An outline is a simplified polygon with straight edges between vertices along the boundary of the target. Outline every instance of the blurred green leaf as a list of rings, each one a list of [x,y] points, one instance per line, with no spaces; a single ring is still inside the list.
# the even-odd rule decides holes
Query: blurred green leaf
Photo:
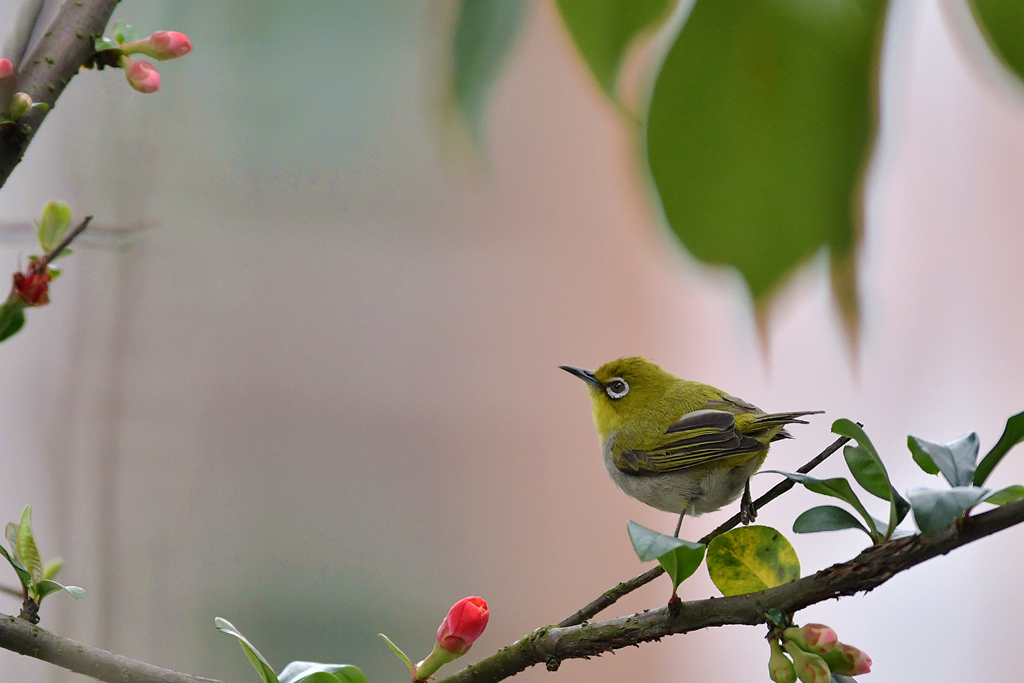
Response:
[[[781,533],[769,527],[753,525],[734,529],[717,537],[710,542],[707,553],[707,567],[713,582],[725,596],[744,594],[771,588],[798,579],[800,574],[799,561],[793,548]]]
[[[1011,485],[993,493],[983,501],[995,505],[1003,505],[1024,498],[1024,486],[1018,485]]]
[[[638,36],[669,16],[669,10],[675,0],[556,0],[563,21],[576,46],[599,84],[611,99],[617,100],[616,87],[619,71],[628,50]]]
[[[32,577],[16,555],[9,553],[6,548],[0,545],[0,552],[8,561],[14,569],[24,590],[27,592],[28,588],[32,585]]]
[[[26,504],[17,531],[17,544],[18,554],[22,562],[32,577],[34,584],[43,580],[43,567],[41,557],[33,535],[31,521],[31,507]]]
[[[54,201],[49,201],[44,208],[38,230],[39,243],[44,253],[48,253],[57,247],[66,234],[72,220],[72,212],[66,203]]]
[[[793,525],[793,531],[797,533],[808,533],[849,529],[859,529],[873,539],[875,538],[862,523],[846,510],[835,506],[818,506],[805,511],[798,516]]]
[[[647,151],[651,172],[669,224],[688,250],[702,262],[735,266],[742,274],[760,308],[797,267],[826,247],[831,253],[836,298],[851,334],[855,333],[857,314],[854,259],[860,233],[861,179],[875,130],[877,64],[885,0],[697,0],[656,81],[649,113]]]
[[[455,30],[453,45],[453,58],[449,97],[451,106],[459,113],[470,137],[477,149],[482,149],[482,123],[484,109],[491,89],[506,59],[513,48],[530,6],[530,0],[462,0]]]
[[[948,527],[967,510],[980,502],[990,494],[989,490],[973,486],[966,486],[940,490],[925,488],[910,489],[907,494],[913,507],[915,523],[924,534],[933,534]]]
[[[974,16],[991,48],[1014,73],[1019,78],[1024,78],[1024,5],[1018,0],[970,0]]]
[[[280,683],[344,683],[367,683],[366,677],[361,670],[353,665],[345,664],[326,664],[311,662],[294,661],[288,664],[281,673],[279,677]]]
[[[117,21],[114,26],[114,39],[120,44],[137,41],[141,39],[139,32],[132,26],[123,21]]]
[[[926,472],[930,469],[921,464],[929,462],[940,471],[951,486],[969,486],[973,483],[980,444],[977,434],[973,432],[958,439],[945,443],[936,443],[912,436],[908,436],[908,445],[916,461]]]
[[[764,472],[780,474],[792,480],[802,484],[810,491],[837,498],[851,505],[861,516],[870,530],[875,528],[870,516],[848,482],[845,478],[833,478],[822,480],[804,474],[770,470]]]
[[[222,632],[236,637],[239,641],[243,650],[264,683],[279,683],[278,679],[272,668],[266,660],[244,636],[228,621],[219,617],[215,617],[215,625],[218,630]]]
[[[119,47],[117,42],[105,36],[96,39],[94,43],[94,50],[98,52],[109,49],[115,49]]]
[[[847,419],[842,418],[835,421],[832,426],[832,432],[856,440],[856,446],[847,446],[844,450],[844,456],[854,478],[870,493],[890,503],[890,512],[888,525],[884,537],[889,538],[896,527],[905,517],[911,506],[900,495],[892,485],[884,465],[876,450],[864,431],[859,425]]]
[[[8,301],[0,305],[0,343],[17,333],[23,326],[25,322],[24,308],[15,302]]]
[[[44,564],[43,575],[43,580],[54,580],[64,566],[64,560],[60,557],[54,557]]]
[[[49,594],[63,590],[76,599],[81,599],[85,597],[86,593],[85,589],[77,586],[66,586],[49,579],[44,579],[34,585],[35,590],[39,601]]]
[[[1024,441],[1024,411],[1008,418],[1004,430],[997,443],[978,465],[972,482],[977,486],[983,485],[992,471],[1010,449]]]

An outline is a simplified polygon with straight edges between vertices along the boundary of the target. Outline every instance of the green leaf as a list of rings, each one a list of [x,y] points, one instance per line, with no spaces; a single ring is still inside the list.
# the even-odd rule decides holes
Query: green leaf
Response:
[[[141,39],[139,32],[132,26],[123,21],[117,21],[114,26],[114,39],[120,44],[137,41]]]
[[[58,556],[53,558],[44,564],[43,575],[43,580],[50,580],[55,579],[58,574],[64,566],[64,559]]]
[[[996,444],[977,466],[973,482],[977,486],[983,485],[992,471],[1010,449],[1024,440],[1024,411],[1008,418],[1003,432]]]
[[[800,574],[799,562],[795,552],[785,537],[776,530],[769,527],[753,525],[734,529],[713,539],[709,545],[707,553],[708,571],[714,583],[725,596],[737,595],[764,590],[798,579]]]
[[[900,495],[892,485],[882,460],[868,437],[861,427],[852,421],[843,418],[833,422],[832,432],[856,440],[857,446],[844,448],[844,456],[856,480],[870,493],[890,503],[889,523],[883,536],[887,539],[905,517],[911,506]]]
[[[1015,74],[1019,78],[1024,78],[1024,17],[1019,0],[972,0],[971,4],[975,18],[992,49]]]
[[[798,516],[793,525],[793,531],[797,533],[808,533],[849,529],[859,529],[874,539],[874,537],[862,523],[846,510],[835,506],[819,506],[807,510]]]
[[[803,474],[771,470],[765,470],[764,472],[781,474],[792,480],[802,484],[810,491],[837,498],[851,505],[861,516],[869,528],[874,529],[870,516],[848,482],[845,478],[833,478],[822,480]]]
[[[48,253],[54,249],[65,236],[72,220],[71,210],[66,203],[54,201],[49,201],[44,208],[38,230],[39,243],[44,253]]]
[[[987,489],[971,486],[940,490],[925,488],[910,489],[907,494],[913,507],[915,523],[924,534],[936,533],[950,526],[957,518],[962,517],[966,510],[983,501],[991,492]]]
[[[32,577],[34,584],[43,580],[43,569],[41,557],[34,538],[31,523],[31,507],[26,504],[20,523],[17,528],[17,547],[19,556]]]
[[[272,668],[266,660],[252,644],[228,621],[219,617],[215,617],[215,625],[218,630],[222,632],[236,637],[239,641],[243,650],[261,678],[266,683],[280,683]]]
[[[627,529],[635,551],[641,561],[647,561],[654,560],[671,551],[687,544],[694,546],[699,544],[693,544],[678,538],[659,533],[630,520],[627,524]]]
[[[120,46],[116,41],[104,36],[96,39],[94,43],[94,50],[97,52],[110,49],[116,49]]]
[[[8,552],[6,548],[0,545],[0,551],[12,566],[16,572],[23,589],[27,592],[32,583],[32,577],[28,571],[17,557]]]
[[[482,123],[485,106],[491,89],[515,43],[530,6],[530,0],[462,0],[454,35],[451,80],[449,84],[449,104],[459,115],[470,137],[477,149],[482,149]]]
[[[629,48],[646,29],[651,29],[668,17],[673,0],[557,0],[557,5],[564,23],[576,46],[599,84],[610,98],[616,100],[616,85],[620,68]]]
[[[377,634],[389,645],[394,653],[409,667],[413,679],[416,680],[416,668],[407,655],[385,635],[382,633]]]
[[[1003,505],[1024,498],[1024,486],[1018,485],[1011,485],[993,493],[983,501],[995,505]]]
[[[37,601],[41,601],[45,597],[50,594],[62,590],[66,592],[76,599],[81,599],[85,597],[86,593],[85,589],[77,586],[66,586],[49,579],[44,579],[34,585],[34,589],[37,595]]]
[[[969,486],[973,483],[976,470],[976,462],[980,444],[977,433],[972,432],[960,438],[943,444],[932,442],[912,436],[908,436],[908,445],[916,461],[927,473],[931,468],[924,466],[930,463],[940,471],[951,487]]]
[[[1,342],[12,336],[22,328],[25,322],[25,317],[22,306],[15,302],[8,301],[0,306],[0,342]]]
[[[366,677],[360,669],[353,665],[345,664],[325,664],[313,662],[294,661],[288,664],[282,671],[279,677],[280,683],[337,683],[367,683]]]
[[[848,325],[855,325],[857,315],[854,258],[860,235],[861,179],[875,131],[877,67],[885,0],[831,0],[827,2],[783,0],[697,0],[657,78],[649,111],[647,149],[650,168],[669,225],[691,254],[704,263],[733,265],[740,271],[758,305],[762,304],[800,266],[825,248],[830,251],[836,297]]]

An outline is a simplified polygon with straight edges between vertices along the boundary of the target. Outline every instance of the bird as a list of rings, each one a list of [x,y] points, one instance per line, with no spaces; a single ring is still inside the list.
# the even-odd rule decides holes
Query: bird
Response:
[[[626,494],[654,508],[679,515],[675,533],[677,538],[685,515],[697,516],[721,509],[743,495],[740,512],[742,524],[753,522],[756,515],[750,496],[749,479],[763,464],[771,442],[792,437],[785,427],[790,424],[808,424],[802,417],[824,411],[767,413],[748,402],[703,383],[681,379],[643,357],[624,357],[607,363],[592,371],[569,365],[559,367],[587,383],[606,470],[617,487]]]

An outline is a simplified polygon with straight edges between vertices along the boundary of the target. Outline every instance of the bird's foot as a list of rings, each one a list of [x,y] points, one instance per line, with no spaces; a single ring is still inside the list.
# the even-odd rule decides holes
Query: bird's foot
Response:
[[[740,511],[740,522],[744,525],[748,525],[756,520],[757,513],[753,503],[748,481],[745,486],[743,495],[741,500]]]

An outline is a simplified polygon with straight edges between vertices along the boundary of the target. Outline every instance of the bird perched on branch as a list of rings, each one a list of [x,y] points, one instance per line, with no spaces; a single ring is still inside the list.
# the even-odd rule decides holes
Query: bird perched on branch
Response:
[[[770,442],[792,437],[785,429],[786,424],[807,423],[801,417],[823,411],[768,413],[743,400],[702,383],[681,379],[642,357],[629,357],[612,361],[593,371],[571,366],[559,366],[587,383],[593,406],[593,415],[603,450],[605,467],[617,487],[628,495],[659,510],[680,514],[675,533],[677,537],[684,515],[697,516],[720,509],[742,495],[741,519],[745,525],[756,517],[750,496],[749,479],[765,460]]]

